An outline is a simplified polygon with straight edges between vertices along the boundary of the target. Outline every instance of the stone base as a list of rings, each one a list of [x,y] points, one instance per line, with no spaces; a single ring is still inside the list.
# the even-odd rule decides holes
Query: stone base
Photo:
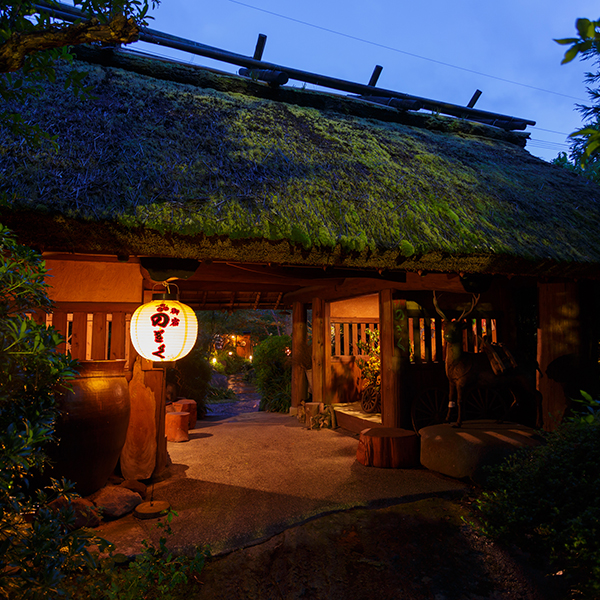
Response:
[[[508,455],[523,447],[531,447],[540,444],[542,440],[535,430],[522,425],[511,423],[499,424],[491,420],[465,421],[460,429],[448,424],[443,424],[426,427],[420,430],[421,441],[420,462],[426,468],[457,479],[469,478],[476,482],[484,481],[483,467],[501,462]]]

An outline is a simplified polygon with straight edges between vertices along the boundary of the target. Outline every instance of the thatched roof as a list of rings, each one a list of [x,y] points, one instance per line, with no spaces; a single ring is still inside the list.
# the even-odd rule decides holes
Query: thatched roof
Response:
[[[333,94],[289,88],[274,89],[260,83],[191,66],[115,52],[84,66],[94,97],[81,99],[64,89],[62,74],[24,109],[25,115],[58,136],[58,152],[47,146],[33,151],[4,133],[0,142],[0,220],[17,231],[25,242],[50,250],[259,262],[295,265],[332,265],[359,268],[581,276],[596,276],[600,271],[600,189],[588,181],[530,155],[523,147],[527,134],[510,133],[485,125],[431,115],[408,113]]]

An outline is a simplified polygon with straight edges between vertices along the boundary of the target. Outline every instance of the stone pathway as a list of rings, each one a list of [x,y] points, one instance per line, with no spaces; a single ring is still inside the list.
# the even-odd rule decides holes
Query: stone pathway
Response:
[[[235,374],[228,377],[228,386],[236,395],[238,400],[207,405],[207,417],[212,417],[227,418],[237,416],[240,414],[258,411],[260,400],[260,396],[252,385],[245,381],[242,374]]]

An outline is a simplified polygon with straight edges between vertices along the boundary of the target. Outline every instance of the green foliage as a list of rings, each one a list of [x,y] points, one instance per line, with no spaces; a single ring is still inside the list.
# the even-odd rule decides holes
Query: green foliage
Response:
[[[569,136],[574,139],[571,153],[571,157],[585,169],[590,161],[595,163],[600,153],[600,131],[598,125],[598,118],[600,111],[600,93],[597,88],[589,87],[597,83],[600,78],[600,73],[587,73],[585,79],[589,85],[587,89],[588,94],[594,103],[592,107],[580,105],[577,107],[588,121],[583,128],[577,130]],[[559,44],[569,46],[565,53],[562,64],[570,62],[578,56],[584,60],[593,60],[597,67],[600,55],[600,20],[594,21],[583,18],[576,20],[577,37],[554,40]],[[595,176],[597,173],[598,167],[597,164],[593,170]],[[593,179],[597,180],[597,175]]]
[[[258,343],[270,335],[280,334],[285,327],[284,314],[279,311],[269,310],[237,310],[232,313],[224,311],[201,311],[197,313],[199,325],[199,330],[197,346],[208,356],[214,349],[215,343],[231,336],[245,334],[250,335],[252,343]],[[234,349],[229,338],[229,350]]]
[[[170,511],[164,521],[160,521],[156,526],[164,530],[164,535],[160,536],[158,548],[146,540],[143,541],[144,551],[125,567],[121,561],[123,557],[110,555],[96,568],[79,573],[77,577],[72,577],[68,590],[77,598],[87,597],[91,600],[172,600],[188,598],[193,584],[198,581],[197,576],[202,570],[209,553],[208,548],[197,548],[192,557],[177,555],[167,548],[168,537],[173,533],[170,524],[175,513]]]
[[[250,361],[238,355],[230,346],[225,349],[215,352],[213,356],[217,359],[217,363],[213,363],[213,368],[219,372],[226,375],[230,375],[243,372],[251,365]]]
[[[571,586],[586,597],[597,598],[600,593],[600,480],[598,468],[600,461],[600,422],[566,422],[555,431],[547,435],[545,445],[515,453],[503,463],[489,471],[488,490],[483,493],[477,503],[486,533],[502,540],[516,544],[548,559],[553,569],[565,572]]]
[[[582,398],[572,398],[571,401],[576,403],[573,411],[573,415],[567,419],[570,422],[593,425],[600,423],[600,399],[596,399],[582,389],[580,391]]]
[[[58,332],[28,318],[25,313],[50,309],[43,261],[37,253],[18,244],[13,234],[0,224],[0,370],[2,374],[0,381],[0,598],[44,598],[57,594],[66,573],[94,562],[86,548],[92,542],[84,532],[72,531],[73,515],[68,505],[58,512],[48,509],[48,501],[60,495],[69,495],[69,484],[53,480],[50,488],[38,489],[36,475],[43,471],[47,461],[45,446],[52,438],[56,415],[55,392],[75,375],[75,363],[56,349],[62,340]],[[31,523],[25,520],[25,515],[32,515]]]
[[[362,353],[368,357],[358,356],[356,360],[357,365],[361,370],[362,378],[365,380],[366,384],[371,386],[376,384],[381,371],[380,348],[379,330],[366,329],[367,341],[359,340],[357,344]]]
[[[255,383],[261,395],[259,410],[274,412],[288,412],[291,405],[291,375],[292,365],[290,353],[292,341],[289,335],[273,336],[266,339],[255,348],[253,362],[255,373]]]
[[[208,404],[215,404],[225,402],[232,402],[238,400],[235,392],[229,388],[214,386],[210,385],[207,391],[206,402]]]

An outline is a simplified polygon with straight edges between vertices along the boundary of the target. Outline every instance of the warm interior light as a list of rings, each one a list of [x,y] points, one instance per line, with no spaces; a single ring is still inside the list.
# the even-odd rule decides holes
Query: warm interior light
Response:
[[[143,357],[154,362],[170,362],[178,360],[188,354],[193,347],[197,337],[198,325],[196,317],[192,309],[188,306],[178,301],[175,294],[155,294],[152,301],[141,306],[132,314],[130,333],[132,343],[139,354]]]

